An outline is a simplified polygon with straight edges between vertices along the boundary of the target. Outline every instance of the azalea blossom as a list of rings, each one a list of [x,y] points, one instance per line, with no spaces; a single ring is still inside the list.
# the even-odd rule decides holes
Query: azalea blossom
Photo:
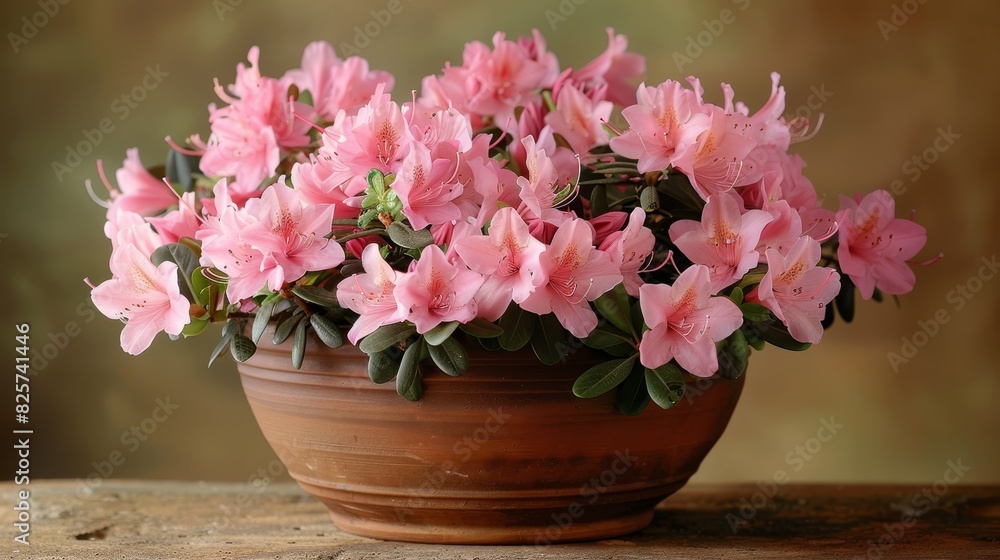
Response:
[[[333,206],[305,204],[294,190],[282,184],[278,183],[267,188],[261,198],[250,201],[257,204],[248,204],[245,210],[254,219],[252,224],[239,233],[239,238],[264,255],[259,269],[267,275],[269,288],[275,291],[280,289],[284,283],[296,280],[308,271],[330,269],[344,262],[345,254],[342,247],[333,240],[327,239],[332,230]]]
[[[606,87],[606,98],[613,103],[622,106],[634,105],[636,101],[634,80],[646,72],[646,58],[636,53],[628,52],[628,40],[624,35],[616,34],[612,27],[606,29],[609,41],[608,46],[602,54],[573,73],[572,77],[576,82],[581,83],[589,90],[602,86]]]
[[[133,212],[143,216],[149,216],[158,214],[177,203],[178,196],[166,183],[150,174],[142,163],[137,148],[131,148],[126,151],[127,155],[122,167],[115,172],[119,190],[114,190],[108,185],[111,196],[111,205],[108,212],[109,220],[113,211],[120,210]]]
[[[399,322],[405,319],[406,315],[402,313],[394,295],[394,291],[401,274],[393,269],[380,255],[380,244],[370,243],[363,248],[361,258],[365,273],[352,275],[339,283],[336,290],[338,301],[342,307],[352,310],[359,315],[348,333],[348,340],[356,345],[359,340],[384,325]]]
[[[91,297],[98,310],[107,317],[124,321],[125,326],[121,334],[121,345],[124,351],[133,355],[138,355],[149,347],[158,332],[164,331],[172,335],[180,335],[183,329],[190,321],[190,303],[179,291],[176,263],[165,262],[155,267],[147,257],[133,245],[127,243],[114,250],[110,263],[112,278],[93,288]]]
[[[783,256],[776,248],[766,250],[767,271],[757,288],[747,296],[747,301],[757,301],[772,311],[787,327],[792,337],[801,342],[819,344],[823,333],[822,321],[825,317],[826,307],[840,291],[840,276],[834,269],[816,266],[820,258],[821,249],[818,241],[803,235]]]
[[[710,115],[710,121],[708,127],[698,133],[696,141],[690,144],[671,159],[671,163],[687,176],[696,192],[705,200],[714,195],[724,193],[735,187],[752,183],[760,178],[759,165],[749,157],[757,144],[752,135],[753,125],[747,117],[739,114],[728,114],[720,107],[712,107]],[[689,128],[686,124],[681,126],[682,130]]]
[[[568,84],[560,88],[556,102],[556,110],[546,115],[545,122],[552,126],[553,131],[563,136],[576,153],[586,153],[596,146],[608,143],[608,134],[603,125],[610,117],[614,105],[609,101],[593,101],[572,85]]]
[[[476,297],[480,316],[491,321],[499,319],[511,302],[521,303],[540,285],[547,280],[541,267],[540,256],[547,248],[530,234],[527,225],[512,207],[499,209],[493,217],[487,235],[460,237],[454,242],[454,248],[465,264],[486,278]]]
[[[923,247],[927,240],[925,228],[909,220],[895,218],[895,204],[891,195],[885,190],[876,190],[862,199],[859,195],[854,198],[841,197],[841,209],[837,214],[837,221],[840,225],[838,256],[843,273],[849,275],[865,300],[871,298],[876,287],[886,294],[903,294],[913,290],[916,277],[907,264]]]
[[[598,324],[596,315],[589,303],[622,282],[622,274],[609,255],[593,247],[593,232],[590,225],[583,219],[570,219],[558,228],[550,244],[540,256],[541,269],[547,281],[538,287],[520,304],[523,309],[541,315],[554,313],[563,327],[573,335],[580,338],[588,336]]]
[[[647,214],[640,208],[635,208],[629,216],[628,223],[624,230],[611,233],[599,244],[599,249],[610,256],[613,264],[617,266],[622,275],[625,288],[628,294],[637,297],[639,293],[639,289],[643,282],[639,275],[640,270],[652,254],[655,244],[655,239],[651,230],[643,225]]]
[[[463,186],[455,180],[455,169],[449,160],[442,158],[432,159],[430,149],[418,142],[413,142],[408,145],[408,150],[392,188],[402,201],[404,213],[415,229],[422,229],[432,224],[440,224],[462,218],[462,212],[453,201],[463,193]]]
[[[477,305],[475,295],[484,281],[481,275],[466,268],[449,262],[439,247],[432,245],[424,249],[411,272],[404,274],[398,279],[394,293],[401,314],[415,325],[418,333],[425,333],[443,322],[457,321],[467,323],[477,316]]]
[[[710,272],[712,293],[716,292],[740,280],[747,272],[758,264],[759,256],[757,249],[762,230],[774,219],[769,213],[759,210],[749,210],[741,215],[735,198],[727,194],[720,194],[710,197],[704,209],[701,221],[681,220],[671,225],[669,232],[671,239],[681,252],[693,262],[707,267]]]
[[[651,329],[643,333],[639,348],[640,361],[646,368],[655,369],[675,359],[679,366],[695,376],[708,377],[717,372],[719,366],[715,343],[726,338],[742,325],[744,315],[729,298],[711,296],[712,290],[709,269],[701,265],[693,265],[682,272],[672,285],[664,284],[643,284],[639,290],[639,301],[645,323]]]
[[[679,82],[668,80],[654,88],[641,84],[636,93],[637,103],[623,109],[622,114],[631,127],[621,135],[610,139],[610,146],[616,153],[638,160],[638,170],[643,173],[665,169],[674,163],[675,153],[681,152],[694,143],[700,134],[708,128],[711,120],[709,115],[703,113],[698,95],[693,91],[685,88]]]
[[[302,55],[301,68],[288,71],[284,76],[301,90],[311,92],[314,106],[325,121],[333,122],[339,112],[343,110],[349,115],[355,114],[359,108],[365,105],[371,97],[379,84],[383,84],[386,91],[391,90],[394,82],[393,76],[387,72],[370,70],[367,60],[359,57],[351,57],[346,60],[339,59],[331,45],[323,40],[308,44]]]

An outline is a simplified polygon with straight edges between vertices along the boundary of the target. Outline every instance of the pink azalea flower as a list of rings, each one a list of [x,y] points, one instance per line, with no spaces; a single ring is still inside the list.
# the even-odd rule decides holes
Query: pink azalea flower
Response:
[[[401,311],[393,294],[401,275],[382,258],[378,243],[369,243],[363,250],[361,258],[365,274],[356,274],[343,280],[338,284],[336,292],[340,305],[359,314],[359,318],[354,323],[348,333],[348,338],[351,343],[356,345],[359,340],[384,325],[399,322],[407,318]]]
[[[118,209],[111,209],[104,230],[106,236],[111,240],[113,250],[126,245],[134,245],[145,257],[149,258],[155,250],[163,244],[159,236],[142,216],[134,212]]]
[[[522,309],[541,315],[554,313],[561,324],[574,336],[581,338],[588,336],[597,325],[598,321],[595,313],[589,303],[621,282],[623,276],[608,254],[595,248],[593,244],[593,229],[584,219],[569,219],[558,228],[549,247],[540,255],[540,265],[547,282],[536,288],[521,304]]]
[[[243,231],[257,224],[257,220],[242,210],[237,210],[235,206],[219,204],[218,185],[216,191],[217,209],[220,215],[207,218],[205,227],[197,232],[196,239],[202,241],[202,266],[217,268],[228,276],[226,294],[230,302],[238,302],[252,296],[262,289],[268,283],[268,272],[261,269],[265,254],[240,237]]]
[[[603,125],[610,117],[613,107],[610,101],[593,101],[572,85],[568,84],[560,88],[556,102],[556,110],[545,115],[545,122],[551,126],[553,131],[563,136],[575,152],[581,154],[588,153],[593,147],[608,143],[608,134]]]
[[[348,183],[342,182],[342,177],[337,175],[332,166],[323,164],[330,161],[322,159],[325,155],[321,150],[319,159],[316,155],[311,155],[309,162],[299,162],[293,165],[291,172],[291,183],[304,201],[310,204],[334,205],[334,218],[358,218],[360,210],[345,203],[349,197],[345,187]],[[356,194],[359,188],[363,191],[366,184],[366,178],[358,175],[351,175],[352,179],[357,181],[361,186],[352,190]]]
[[[623,109],[622,114],[630,125],[630,129],[621,135],[610,139],[610,147],[618,154],[638,160],[638,170],[642,173],[665,169],[673,163],[676,153],[681,152],[694,142],[702,132],[709,127],[710,117],[703,113],[700,100],[696,93],[683,87],[679,82],[669,80],[654,88],[640,85],[637,91],[637,103]]]
[[[822,321],[825,317],[826,307],[840,291],[840,276],[834,269],[816,266],[820,258],[821,248],[819,242],[807,236],[803,236],[783,255],[773,248],[766,251],[768,269],[758,288],[746,296],[749,301],[757,301],[769,309],[787,326],[792,337],[801,342],[816,344],[820,343],[823,333]]]
[[[218,109],[213,104],[210,108],[210,121],[212,125],[212,135],[209,140],[207,148],[199,164],[201,170],[207,175],[215,177],[234,177],[232,186],[236,195],[245,198],[258,189],[260,185],[265,179],[273,174],[280,161],[280,151],[274,131],[269,127],[259,125],[241,114],[230,111],[226,108]]]
[[[462,194],[463,189],[460,183],[455,182],[455,168],[448,159],[432,159],[430,151],[422,143],[412,142],[391,188],[395,191],[402,203],[404,213],[415,229],[421,229],[433,224],[440,224],[462,218],[462,212],[453,201]]]
[[[466,268],[449,262],[439,247],[432,245],[424,249],[412,270],[399,278],[394,292],[400,312],[416,326],[418,333],[425,333],[443,322],[458,321],[465,324],[477,316],[476,294],[484,280],[481,275]]]
[[[599,248],[610,256],[614,265],[619,268],[623,278],[624,285],[628,294],[637,297],[639,293],[639,289],[643,282],[639,276],[639,271],[652,253],[655,243],[655,239],[651,230],[644,226],[646,214],[642,208],[634,208],[629,217],[628,224],[624,230],[612,233],[600,244]]]
[[[607,30],[609,42],[607,49],[599,56],[572,74],[572,78],[579,83],[583,83],[588,90],[604,84],[607,89],[606,98],[614,104],[625,107],[636,103],[635,86],[633,80],[643,75],[646,71],[645,56],[627,51],[628,41],[624,35],[616,34],[610,26]]]
[[[113,211],[120,210],[134,212],[143,216],[148,216],[160,214],[171,206],[177,203],[177,196],[168,185],[148,172],[142,163],[137,148],[127,149],[127,155],[122,167],[116,171],[116,175],[119,191],[111,190],[111,205],[108,212],[109,219]]]
[[[546,281],[539,259],[546,246],[530,235],[527,225],[512,207],[501,209],[494,215],[487,235],[460,237],[454,242],[454,248],[465,264],[474,271],[484,275],[486,279],[476,297],[480,316],[491,321],[499,319],[511,302],[521,303],[540,285]]]
[[[164,244],[175,243],[182,237],[193,238],[202,225],[195,210],[196,197],[194,192],[187,192],[182,195],[178,208],[169,212],[162,217],[148,218],[147,220],[156,230]]]
[[[683,271],[672,285],[662,284],[645,284],[640,287],[639,300],[644,320],[650,330],[643,333],[639,349],[641,363],[648,368],[655,369],[673,360],[692,375],[707,378],[718,371],[718,357],[715,343],[726,338],[742,325],[743,319],[742,313],[732,301],[724,297],[710,297],[712,290],[708,267],[694,265]]]
[[[342,263],[345,257],[343,249],[337,242],[326,238],[331,232],[334,210],[332,206],[306,204],[294,190],[280,183],[276,183],[265,190],[257,204],[248,204],[246,211],[256,219],[255,223],[240,233],[240,238],[262,253],[261,271],[267,273],[269,289],[278,291],[285,282],[295,281],[309,271],[323,270],[335,267]]]
[[[538,96],[537,90],[551,84],[545,82],[554,78],[550,64],[555,59],[546,59],[543,63],[535,59],[539,51],[531,52],[525,45],[506,40],[504,32],[497,32],[493,38],[493,49],[478,41],[467,43],[463,52],[463,62],[461,66],[445,67],[443,75],[437,82],[447,99],[460,109],[483,116],[492,116],[500,126],[513,116],[514,109],[537,100]]]
[[[701,222],[690,220],[680,220],[671,225],[669,232],[671,239],[681,252],[694,263],[706,266],[710,272],[711,288],[714,293],[738,281],[751,269],[757,265],[760,255],[757,251],[758,241],[765,226],[773,220],[772,215],[760,210],[750,210],[741,215],[736,199],[732,195],[720,194],[710,197],[704,209]]]
[[[342,61],[336,55],[332,46],[328,43],[320,41],[310,43],[303,52],[300,69],[291,70],[285,74],[285,78],[290,79],[300,90],[309,91],[313,99],[313,105],[325,121],[332,123],[341,109],[351,116],[370,99],[379,84],[384,84],[385,90],[391,90],[395,79],[390,73],[382,71],[371,71],[366,60],[359,57],[352,57]]]
[[[843,273],[848,274],[865,299],[871,298],[876,287],[887,294],[903,294],[912,290],[915,283],[915,274],[907,265],[907,260],[913,258],[926,244],[926,229],[909,220],[895,218],[895,205],[892,197],[886,190],[877,190],[862,198],[858,195],[853,199],[841,196],[841,208],[836,217],[840,226],[838,256]]]
[[[163,331],[177,336],[190,321],[190,303],[180,293],[177,281],[177,265],[168,261],[156,266],[134,246],[130,244],[121,246],[113,252],[110,265],[113,276],[92,290],[91,297],[96,307],[107,317],[122,320],[126,323],[121,335],[121,345],[124,351],[132,355],[137,355],[148,348],[157,333]]]
[[[752,136],[752,125],[746,116],[739,114],[727,114],[722,108],[712,107],[709,127],[699,131],[696,142],[690,144],[672,159],[672,164],[686,175],[694,188],[702,198],[706,200],[713,195],[724,193],[737,186],[745,185],[758,181],[761,176],[760,166],[749,157],[757,143]],[[688,125],[682,125],[681,129],[687,129]]]
[[[341,113],[327,133],[335,139],[326,154],[334,161],[338,161],[342,164],[336,167],[338,182],[347,182],[352,176],[360,176],[363,190],[365,177],[371,169],[378,169],[387,174],[397,172],[400,168],[406,146],[415,140],[399,105],[393,102],[380,83],[368,103],[353,118]],[[347,192],[352,196],[358,193]]]
[[[610,211],[588,220],[590,224],[594,229],[595,234],[594,238],[594,242],[600,246],[604,243],[608,236],[620,231],[629,219],[629,214],[621,211]]]

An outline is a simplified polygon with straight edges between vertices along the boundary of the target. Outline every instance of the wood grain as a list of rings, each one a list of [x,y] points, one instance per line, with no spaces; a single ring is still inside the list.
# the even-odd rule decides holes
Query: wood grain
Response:
[[[11,482],[0,484],[0,525],[4,526],[1,558],[62,559],[274,559],[349,560],[440,559],[492,560],[522,558],[562,559],[725,558],[1000,558],[1000,486],[951,486],[938,498],[929,486],[789,485],[778,488],[776,495],[763,503],[758,485],[689,485],[659,506],[653,524],[642,532],[620,539],[546,547],[500,546],[491,547],[424,545],[384,542],[354,536],[335,529],[325,507],[288,482],[257,489],[249,484],[122,481],[107,481],[91,494],[83,497],[74,481],[35,481],[31,483],[32,508],[31,547],[14,543],[13,510],[17,488]],[[727,515],[739,518],[742,500],[763,506],[752,512],[744,505],[747,522],[732,530]],[[938,500],[925,511],[913,511],[914,497],[926,491]],[[918,515],[906,526],[899,522],[908,509]]]

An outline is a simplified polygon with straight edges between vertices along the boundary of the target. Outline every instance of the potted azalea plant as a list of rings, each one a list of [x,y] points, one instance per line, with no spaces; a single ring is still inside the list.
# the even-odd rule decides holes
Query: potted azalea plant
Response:
[[[551,542],[615,536],[646,526],[658,501],[684,484],[725,427],[737,401],[752,348],[803,350],[819,342],[836,314],[851,322],[857,294],[866,300],[907,293],[915,285],[910,263],[926,242],[925,228],[896,216],[892,197],[883,190],[840,200],[839,210],[826,209],[791,148],[819,130],[803,119],[784,119],[785,91],[772,73],[770,99],[756,111],[737,101],[730,85],[710,97],[696,78],[639,84],[646,62],[609,28],[607,49],[581,69],[562,68],[540,35],[466,44],[461,61],[423,79],[420,92],[401,101],[390,96],[394,78],[357,57],[341,60],[327,43],[309,44],[298,67],[277,78],[263,75],[255,47],[230,86],[215,85],[220,104],[209,106],[209,137],[172,141],[164,166],[147,169],[130,149],[113,186],[100,167],[111,245],[111,278],[91,288],[100,312],[125,323],[120,342],[126,352],[139,355],[162,330],[172,338],[189,338],[220,324],[222,339],[210,360],[229,350],[238,362],[248,399],[267,438],[301,486],[328,505],[338,526],[375,537],[432,542]],[[685,386],[699,377],[714,380],[697,399],[684,399]]]

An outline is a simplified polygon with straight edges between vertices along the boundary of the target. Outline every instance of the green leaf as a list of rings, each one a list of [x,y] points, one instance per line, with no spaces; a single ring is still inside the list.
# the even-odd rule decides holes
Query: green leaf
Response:
[[[241,334],[238,333],[231,339],[230,348],[233,358],[240,362],[245,362],[256,353],[256,346],[251,339]]]
[[[809,348],[811,344],[798,341],[791,336],[783,325],[780,326],[772,322],[760,323],[759,337],[768,343],[781,348],[792,351],[803,351]]]
[[[374,352],[385,350],[406,339],[416,333],[416,328],[411,324],[405,322],[401,322],[382,326],[361,340],[359,348],[368,355]]]
[[[371,169],[367,177],[367,181],[370,187],[372,187],[380,197],[384,194],[386,189],[385,182],[385,176],[379,169]]]
[[[608,324],[598,324],[598,326],[593,330],[589,336],[582,340],[585,345],[591,348],[598,349],[604,349],[632,341],[630,335]]]
[[[199,266],[192,271],[191,278],[191,289],[193,298],[193,302],[204,307],[210,311],[215,308],[215,302],[211,301],[212,288],[215,283],[208,279],[204,273],[204,267]]]
[[[460,324],[459,327],[462,331],[474,337],[482,339],[499,337],[504,332],[502,328],[495,324],[481,317],[477,317],[468,323]]]
[[[261,304],[256,314],[252,327],[251,339],[255,344],[258,343],[266,328],[270,321],[276,304],[281,297],[279,294],[272,294],[265,298]]]
[[[502,350],[498,338],[479,338],[480,345],[485,349],[489,351],[498,351]]]
[[[290,336],[297,325],[305,316],[301,314],[293,314],[278,323],[271,341],[276,345],[281,344]]]
[[[451,336],[458,327],[460,323],[457,321],[450,321],[452,322],[441,323],[423,334],[424,339],[429,345],[434,346],[440,345]]]
[[[737,329],[728,337],[717,344],[718,352],[718,362],[719,366],[718,373],[722,378],[734,380],[745,374],[748,364],[749,351],[747,342],[741,330]]]
[[[364,211],[360,215],[358,219],[358,223],[359,227],[364,228],[373,220],[379,215],[380,211],[378,207],[376,207]]]
[[[729,296],[729,298],[735,305],[739,306],[743,303],[744,297],[744,292],[739,286],[735,286]]]
[[[398,360],[392,357],[397,353],[386,349],[385,351],[369,353],[368,372],[372,381],[378,384],[383,384],[393,379],[397,374],[400,364]]]
[[[763,322],[771,320],[772,316],[770,310],[761,304],[754,302],[743,302],[739,307],[747,321]]]
[[[543,364],[551,366],[561,362],[569,349],[567,342],[568,333],[558,320],[555,315],[550,313],[543,316],[539,316],[530,340],[532,348],[538,358]]]
[[[643,210],[647,212],[652,212],[659,208],[659,194],[656,188],[652,187],[646,187],[639,194],[640,205]]]
[[[319,314],[314,314],[310,316],[310,324],[322,342],[327,346],[331,348],[339,348],[343,343],[343,337],[337,325],[331,319]]]
[[[577,396],[583,398],[593,398],[605,393],[621,384],[629,375],[638,355],[634,354],[627,358],[607,361],[592,367],[582,374],[573,385],[573,393]]]
[[[602,349],[604,352],[616,357],[626,357],[635,353],[636,349],[632,344],[623,341],[622,343],[607,347]]]
[[[504,315],[500,318],[499,325],[503,332],[499,337],[500,346],[507,351],[515,351],[520,349],[528,343],[533,333],[535,325],[535,315],[520,308],[517,304],[511,303]]]
[[[392,222],[387,229],[390,238],[393,242],[402,247],[408,249],[415,249],[419,250],[433,243],[433,237],[428,229],[414,230],[409,226],[401,222]]]
[[[292,293],[304,300],[310,303],[326,308],[340,307],[335,293],[317,286],[293,286]]]
[[[158,248],[151,254],[151,261],[154,266],[158,266],[164,262],[172,262],[178,266],[178,283],[181,293],[190,301],[194,301],[194,288],[192,284],[192,274],[199,265],[198,258],[192,250],[186,246],[178,243],[172,243]]]
[[[190,337],[195,336],[204,331],[211,322],[208,313],[204,317],[197,319],[192,318],[191,322],[183,328],[182,333],[183,337]]]
[[[655,369],[645,368],[645,379],[648,392],[652,400],[663,409],[669,409],[678,403],[683,397],[686,385],[683,370],[672,362]]]
[[[439,345],[428,345],[429,355],[434,362],[445,374],[455,377],[460,376],[468,370],[468,355],[463,345],[453,338],[447,338]]]
[[[594,301],[595,306],[600,314],[609,321],[616,327],[626,332],[631,331],[631,312],[628,299],[628,295],[626,291],[623,283],[619,283],[615,288],[603,294]]]
[[[609,209],[607,193],[607,185],[595,185],[592,190],[590,196],[591,212],[594,217],[607,213]]]
[[[297,323],[294,334],[292,349],[292,364],[295,369],[300,369],[304,360],[307,338],[306,334],[309,321],[302,320]]]
[[[423,342],[422,338],[417,338],[414,343],[407,347],[403,354],[397,374],[396,379],[396,389],[398,394],[411,401],[419,401],[422,395],[422,391],[418,366],[420,357],[423,347]]]
[[[198,168],[200,157],[182,154],[173,149],[169,149],[165,163],[165,173],[166,177],[171,183],[180,184],[185,192],[189,192],[193,190],[193,181],[192,172]]]
[[[853,320],[855,313],[855,293],[856,289],[854,284],[848,275],[845,274],[841,276],[841,289],[835,299],[836,308],[845,322],[849,323]]]
[[[208,367],[211,367],[214,362],[230,344],[231,339],[235,336],[239,329],[238,321],[231,319],[226,322],[226,323],[222,330],[222,336],[220,341],[210,356]]]
[[[635,416],[641,413],[645,408],[649,402],[650,398],[646,385],[644,373],[644,369],[639,363],[638,367],[634,367],[629,375],[626,379],[618,388],[616,395],[616,408],[623,414],[630,416]]]

